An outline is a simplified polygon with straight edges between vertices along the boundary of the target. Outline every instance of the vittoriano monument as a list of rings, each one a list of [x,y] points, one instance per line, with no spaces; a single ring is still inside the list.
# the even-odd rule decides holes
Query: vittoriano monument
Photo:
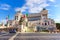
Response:
[[[15,20],[8,20],[8,26],[6,27],[10,26],[9,27],[13,26],[11,27],[20,27],[22,28],[18,29],[22,31],[20,32],[25,31],[28,29],[25,27],[33,28],[34,31],[38,31],[39,28],[39,31],[43,30],[47,30],[51,31],[52,28],[52,31],[56,30],[56,25],[54,20],[50,18],[48,18],[48,10],[47,10],[44,8],[41,12],[37,13],[29,13],[31,14],[25,13],[26,14],[21,13],[21,11],[16,12],[14,19]]]

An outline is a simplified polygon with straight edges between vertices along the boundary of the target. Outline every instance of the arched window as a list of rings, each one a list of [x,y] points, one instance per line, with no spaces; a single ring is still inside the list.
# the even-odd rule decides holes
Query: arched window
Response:
[[[45,27],[47,24],[48,23],[45,23]]]
[[[15,16],[15,20],[18,20],[18,16]]]
[[[44,23],[41,24],[44,25]]]

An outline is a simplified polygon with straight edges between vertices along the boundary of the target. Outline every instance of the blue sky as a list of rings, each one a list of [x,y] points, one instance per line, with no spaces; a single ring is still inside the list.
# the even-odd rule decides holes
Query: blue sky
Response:
[[[11,16],[8,18],[11,20],[15,19],[14,18],[14,16],[16,12],[21,10],[21,11],[24,15],[26,12],[31,13],[36,13],[40,12],[43,8],[46,8],[48,11],[48,17],[55,20],[55,22],[59,22],[60,24],[60,0],[0,0],[0,23],[3,22],[7,21],[6,20],[7,15]]]

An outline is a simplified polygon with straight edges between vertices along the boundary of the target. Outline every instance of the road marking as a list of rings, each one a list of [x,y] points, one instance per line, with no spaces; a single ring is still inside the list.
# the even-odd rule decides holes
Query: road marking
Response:
[[[14,39],[19,33],[18,32],[13,36],[8,40],[14,40]]]

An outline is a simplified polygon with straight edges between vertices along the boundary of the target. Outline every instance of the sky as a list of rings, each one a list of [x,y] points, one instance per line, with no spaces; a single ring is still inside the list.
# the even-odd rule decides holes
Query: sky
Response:
[[[6,22],[6,18],[9,14],[9,20],[13,20],[14,19],[14,15],[15,15],[17,11],[21,11],[23,14],[28,13],[37,13],[41,12],[43,8],[46,8],[48,11],[48,18],[54,19],[56,23],[60,23],[60,0],[0,0],[0,23],[5,22]]]

